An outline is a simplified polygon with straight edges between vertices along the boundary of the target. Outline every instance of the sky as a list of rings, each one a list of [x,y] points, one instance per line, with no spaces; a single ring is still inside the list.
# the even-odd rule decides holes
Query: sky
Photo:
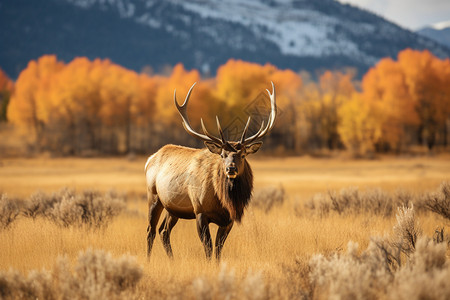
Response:
[[[412,30],[416,30],[425,26],[446,21],[450,21],[450,0],[338,0],[339,2],[351,4],[371,11],[405,28]]]

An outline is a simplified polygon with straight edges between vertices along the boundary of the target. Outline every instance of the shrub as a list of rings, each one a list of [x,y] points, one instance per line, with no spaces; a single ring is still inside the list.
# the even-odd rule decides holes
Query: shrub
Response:
[[[89,250],[84,253],[80,253],[75,270],[74,278],[77,283],[78,290],[77,293],[84,299],[106,299],[113,295],[120,295],[134,288],[141,278],[143,273],[141,268],[137,263],[134,258],[127,256],[123,256],[117,259],[113,259],[110,253],[98,250],[97,251]]]
[[[28,276],[24,276],[18,272],[13,270],[6,272],[0,272],[0,299],[6,299],[118,299],[124,299],[137,298],[135,289],[143,274],[142,269],[137,263],[134,258],[125,255],[117,259],[112,258],[110,254],[106,252],[98,250],[89,250],[80,254],[73,272],[69,265],[68,258],[60,258],[54,266],[52,271],[31,271]]]
[[[415,250],[418,237],[422,234],[420,227],[415,217],[415,213],[413,205],[409,207],[398,208],[398,212],[396,216],[397,224],[393,227],[394,237],[394,241],[393,242],[395,246],[408,256]]]
[[[279,187],[266,187],[261,189],[255,190],[252,200],[252,206],[256,207],[256,208],[264,210],[267,214],[275,205],[280,205],[284,202],[285,198],[285,192],[284,188],[281,184]]]
[[[316,255],[311,258],[310,262],[311,270],[310,277],[316,289],[315,294],[319,294],[326,297],[319,298],[338,299],[378,299],[391,279],[385,269],[380,267],[379,263],[382,258],[374,256],[372,252],[367,252],[360,256],[358,254],[358,245],[349,241],[347,253],[341,255],[335,254],[328,258],[322,255]]]
[[[119,214],[125,207],[125,202],[123,197],[113,192],[102,194],[96,191],[84,191],[80,194],[76,194],[74,190],[64,189],[58,192],[48,195],[41,193],[33,194],[24,209],[24,215],[34,218],[39,215],[41,215],[51,220],[58,225],[66,227],[73,226],[86,226],[90,228],[98,228],[106,226],[111,219]]]
[[[450,299],[450,286],[447,281],[450,276],[450,264],[446,255],[446,245],[442,243],[435,243],[430,239],[420,235],[421,231],[415,218],[413,206],[398,209],[397,222],[393,229],[393,237],[373,238],[366,250],[359,254],[357,244],[349,242],[347,253],[341,254],[335,254],[329,257],[321,255],[315,255],[310,261],[311,271],[309,275],[314,289],[313,295],[320,299],[326,298],[331,299],[422,299]]]
[[[325,217],[329,214],[332,209],[332,204],[327,194],[320,193],[313,195],[313,197],[303,205],[308,210],[313,212],[321,217]],[[297,215],[301,217],[303,215],[301,205],[296,204],[295,208],[295,212],[296,210]]]
[[[328,194],[316,194],[304,205],[306,209],[314,211],[322,217],[327,215],[332,211],[336,212],[339,214],[358,214],[366,212],[388,217],[394,213],[396,207],[411,203],[415,200],[412,195],[403,191],[399,191],[393,196],[380,189],[373,189],[362,192],[356,187],[342,189],[338,194],[336,191],[329,191]]]
[[[36,192],[30,196],[30,198],[26,201],[24,206],[22,210],[23,215],[34,219],[40,215],[48,217],[50,216],[50,212],[52,208],[58,200],[58,195],[55,193],[49,195],[42,192]]]
[[[450,221],[450,182],[443,182],[437,192],[426,194],[424,196],[423,203],[424,207],[435,213],[440,215]]]
[[[313,297],[314,283],[310,280],[309,275],[312,272],[308,257],[301,258],[299,257],[295,259],[294,264],[284,264],[281,269],[283,276],[280,281],[269,281],[270,296],[269,299],[312,299]]]
[[[104,227],[116,216],[125,209],[125,195],[120,195],[112,191],[103,194],[97,191],[86,190],[79,194],[72,190],[65,188],[58,192],[50,194],[39,192],[35,193],[26,201],[8,198],[6,194],[0,194],[0,229],[8,228],[16,219],[21,212],[26,217],[35,219],[39,216],[49,219],[58,225],[66,227],[73,226],[85,226],[89,228],[99,228]]]
[[[221,264],[220,270],[216,279],[209,279],[200,277],[195,279],[192,283],[192,290],[195,299],[247,299],[251,300],[264,299],[270,299],[266,285],[266,284],[260,272],[253,273],[249,272],[243,280],[237,280],[235,276],[234,270],[230,270],[225,264]]]
[[[394,282],[389,286],[388,294],[390,299],[403,299],[407,300],[418,299],[450,299],[450,287],[449,283],[450,273],[450,265],[446,253],[446,245],[442,243],[437,244],[425,236],[418,239],[415,250],[407,264],[395,274]]]
[[[374,189],[363,192],[354,187],[342,189],[339,193],[335,191],[329,191],[328,194],[316,194],[307,202],[303,205],[307,210],[315,212],[319,216],[324,217],[333,211],[339,214],[359,214],[364,212],[368,212],[384,216],[390,216],[396,211],[396,207],[401,207],[416,204],[417,209],[422,210],[429,210],[440,215],[450,221],[450,182],[443,182],[437,191],[423,194],[419,196],[415,196],[408,192],[400,190],[391,195],[380,189]]]
[[[10,199],[7,195],[2,193],[1,195],[0,193],[0,229],[6,229],[11,226],[11,225],[16,219],[19,216],[20,212],[20,201],[15,199]]]

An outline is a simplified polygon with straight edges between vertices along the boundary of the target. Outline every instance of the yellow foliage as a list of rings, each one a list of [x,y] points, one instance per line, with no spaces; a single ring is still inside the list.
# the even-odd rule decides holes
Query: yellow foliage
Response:
[[[354,72],[325,71],[316,82],[303,78],[291,70],[281,70],[270,64],[263,65],[232,59],[218,68],[216,78],[202,79],[198,70],[187,70],[179,63],[164,76],[140,74],[117,65],[108,60],[97,59],[92,61],[84,57],[76,58],[67,64],[61,62],[53,55],[46,55],[30,63],[19,75],[8,108],[7,116],[10,121],[35,133],[37,142],[52,144],[50,134],[60,134],[53,141],[79,143],[74,139],[89,136],[89,145],[100,145],[105,138],[112,143],[112,147],[124,140],[129,150],[133,136],[160,135],[167,127],[181,123],[174,105],[173,94],[176,89],[179,104],[183,102],[190,87],[196,82],[188,112],[193,126],[199,130],[202,117],[212,134],[216,132],[215,115],[219,116],[223,127],[231,126],[235,130],[244,125],[249,115],[254,117],[248,133],[258,129],[264,117],[259,104],[268,104],[266,89],[271,90],[270,81],[275,84],[279,117],[272,136],[268,138],[273,147],[288,148],[300,153],[302,147],[312,150],[321,148],[338,149],[345,147],[359,153],[382,149],[399,150],[413,142],[426,143],[431,148],[439,137],[442,145],[448,138],[446,123],[450,118],[450,59],[442,60],[428,52],[407,49],[399,53],[397,61],[386,57],[364,75],[359,94],[354,78]],[[0,71],[0,89],[12,91],[12,82]],[[175,126],[168,139],[181,137],[182,126]],[[137,142],[144,145],[144,138]]]
[[[9,77],[8,79],[8,77],[4,71],[0,68],[0,91],[7,91],[12,92],[13,88],[13,83]]]
[[[362,82],[363,92],[362,96],[365,100],[374,110],[372,114],[377,115],[379,125],[382,132],[379,142],[386,143],[393,149],[400,149],[406,140],[406,129],[413,127],[420,127],[427,132],[425,137],[433,142],[438,127],[443,125],[450,115],[450,98],[449,93],[450,72],[448,59],[443,61],[434,56],[428,51],[418,51],[407,49],[400,52],[397,61],[387,58],[382,60],[365,75]]]
[[[219,98],[225,100],[228,107],[235,107],[241,105],[255,99],[258,94],[266,89],[270,81],[270,75],[275,72],[276,68],[273,66],[268,64],[264,66],[259,65],[259,64],[246,62],[239,60],[230,59],[227,63],[218,68],[216,79],[216,93]]]
[[[374,145],[381,135],[381,132],[377,125],[379,124],[376,117],[373,113],[374,111],[368,103],[365,103],[363,99],[359,93],[354,93],[351,98],[340,106],[338,111],[339,117],[341,121],[338,127],[338,131],[343,142],[352,153],[359,155],[374,151]]]
[[[190,87],[196,82],[200,82],[200,75],[197,70],[187,71],[182,64],[177,64],[173,69],[170,77],[157,77],[158,85],[158,91],[155,100],[158,113],[158,119],[163,122],[173,122],[178,113],[174,107],[174,100],[173,97],[175,89],[180,106],[185,98]]]
[[[8,119],[12,122],[16,124],[30,127],[37,131],[39,130],[40,123],[45,121],[46,115],[45,107],[46,107],[45,99],[36,96],[49,88],[51,82],[51,78],[63,68],[64,64],[58,61],[55,55],[46,55],[48,56],[43,56],[36,61],[30,61],[26,69],[20,73],[19,77],[17,80],[14,94],[11,98],[8,110]]]

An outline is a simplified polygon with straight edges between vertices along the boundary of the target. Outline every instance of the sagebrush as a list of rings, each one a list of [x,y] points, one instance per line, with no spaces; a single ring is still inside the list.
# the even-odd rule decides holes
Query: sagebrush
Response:
[[[136,287],[142,277],[143,273],[142,269],[133,257],[125,255],[119,258],[113,258],[109,253],[99,250],[88,250],[85,252],[81,252],[75,266],[72,271],[68,258],[61,257],[55,264],[51,270],[32,271],[26,276],[14,270],[0,272],[0,293],[1,299],[88,299],[130,299],[137,298]]]
[[[394,215],[398,206],[399,207],[414,205],[418,211],[428,210],[438,214],[449,220],[450,220],[450,182],[443,182],[438,190],[436,191],[416,195],[404,190],[398,190],[393,195],[379,188],[362,191],[356,187],[342,188],[339,192],[332,190],[325,194],[323,193],[315,194],[304,206],[307,210],[321,216],[326,216],[332,212],[340,214],[355,214],[370,213],[387,217]]]
[[[98,228],[105,227],[111,220],[125,209],[126,199],[125,195],[121,195],[113,191],[102,193],[98,191],[90,190],[86,190],[79,193],[72,189],[65,188],[59,191],[49,194],[38,192],[32,195],[27,200],[9,199],[6,194],[0,195],[0,224],[3,229],[8,227],[21,215],[34,219],[41,217],[48,219],[60,226],[66,227],[73,226],[85,226],[89,228]]]
[[[428,237],[420,235],[421,230],[418,226],[413,207],[399,209],[397,216],[397,223],[393,229],[393,235],[382,238],[373,238],[366,250],[359,254],[358,244],[349,242],[346,253],[342,254],[337,253],[329,257],[320,254],[313,257],[310,261],[311,272],[310,276],[316,297],[320,299],[326,298],[331,299],[440,299],[450,299],[450,286],[447,281],[450,276],[450,264],[446,255],[447,245],[443,243],[436,243]]]
[[[48,216],[52,221],[59,225],[67,227],[70,226],[80,226],[84,225],[91,227],[98,228],[107,225],[110,220],[121,212],[126,207],[123,199],[117,197],[116,193],[110,193],[102,194],[96,191],[85,191],[80,194],[76,194],[73,190],[63,190],[60,194],[57,201],[49,207]]]
[[[239,250],[229,248],[222,265],[205,262],[203,256],[193,257],[189,247],[185,249],[186,255],[170,260],[163,256],[156,256],[149,262],[142,259],[140,267],[133,258],[113,259],[107,252],[90,250],[82,253],[73,267],[67,258],[60,258],[49,271],[31,271],[26,276],[16,271],[0,271],[0,299],[95,299],[149,299],[153,298],[172,299],[409,299],[450,299],[448,283],[449,271],[447,224],[443,219],[433,214],[422,204],[431,193],[415,195],[406,192],[390,194],[378,189],[369,197],[364,193],[351,188],[346,190],[342,197],[337,193],[334,200],[325,195],[329,210],[317,218],[318,207],[308,208],[301,218],[295,217],[289,202],[283,205],[284,211],[271,209],[277,205],[257,206],[241,225],[241,237],[237,240],[237,234],[230,237],[245,245]],[[49,222],[24,220],[25,225],[44,224],[50,229],[54,227],[64,234],[75,233],[74,237],[79,237],[87,233],[90,239],[82,241],[84,246],[91,239],[111,235],[95,246],[127,252],[130,248],[132,253],[146,257],[141,244],[145,243],[145,218],[136,221],[135,215],[125,215],[103,231],[86,231],[82,228],[70,228],[58,223],[59,228]],[[53,208],[65,192],[67,200],[83,196],[88,203],[96,195],[66,191],[61,191],[53,194],[37,194],[26,203],[18,203],[23,215],[27,204],[32,208],[26,216],[30,218],[50,218]],[[129,247],[116,240],[119,233],[124,232],[138,238],[137,246]],[[349,222],[352,227],[366,226],[365,219],[369,219],[363,236],[339,227]],[[385,202],[385,195],[388,199],[397,197],[399,206],[384,207],[377,204]],[[386,235],[368,238],[372,233],[370,227],[384,228]],[[25,232],[13,229],[0,233],[13,239],[16,233]],[[359,244],[350,241],[345,252],[342,246],[354,237]],[[443,225],[437,229],[433,239],[429,238],[434,230],[443,221]],[[124,197],[112,193],[111,197],[125,201]],[[180,239],[181,245],[189,244],[190,239]],[[145,202],[139,202],[140,210],[146,209]],[[136,231],[127,231],[131,225],[137,227]],[[107,199],[103,193],[97,193],[97,197]],[[249,265],[245,260],[250,258],[255,260]],[[28,230],[21,223],[18,229]],[[322,227],[334,227],[329,232]],[[143,274],[145,269],[145,280],[139,280]],[[67,251],[67,245],[63,245],[62,251]],[[292,252],[281,250],[291,247]],[[193,239],[195,246],[199,244],[197,239]],[[383,199],[371,202],[366,199]],[[69,249],[77,249],[77,244]]]
[[[424,206],[431,211],[440,215],[450,221],[450,182],[443,182],[437,192],[431,193],[424,195]]]
[[[252,207],[256,207],[256,208],[264,210],[267,214],[274,206],[281,205],[285,201],[286,195],[284,187],[281,184],[277,187],[271,186],[259,189],[255,189],[252,199],[251,203]]]
[[[19,216],[20,212],[20,204],[18,200],[9,198],[7,194],[0,194],[0,229],[5,229],[11,226],[11,225],[16,219]]]

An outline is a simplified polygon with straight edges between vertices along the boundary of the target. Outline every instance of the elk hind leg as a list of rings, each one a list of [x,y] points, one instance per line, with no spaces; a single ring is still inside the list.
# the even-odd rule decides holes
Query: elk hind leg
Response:
[[[223,226],[219,227],[217,233],[215,243],[215,256],[218,261],[220,260],[221,254],[222,249],[226,239],[227,239],[228,235],[232,228],[234,223],[232,222],[226,226]]]
[[[168,212],[167,211],[164,220],[161,225],[159,229],[159,233],[165,250],[167,254],[170,258],[173,258],[173,254],[170,242],[170,236],[172,228],[177,224],[178,218],[172,215]]]
[[[147,257],[150,257],[151,252],[153,245],[154,240],[156,236],[156,230],[159,219],[163,209],[163,207],[156,194],[149,194],[148,199],[149,197],[149,211],[148,216],[149,224],[147,228]]]
[[[196,216],[197,226],[197,230],[200,238],[203,244],[205,252],[207,259],[211,259],[212,253],[212,242],[209,227],[209,221],[208,219],[205,215],[200,213]]]

